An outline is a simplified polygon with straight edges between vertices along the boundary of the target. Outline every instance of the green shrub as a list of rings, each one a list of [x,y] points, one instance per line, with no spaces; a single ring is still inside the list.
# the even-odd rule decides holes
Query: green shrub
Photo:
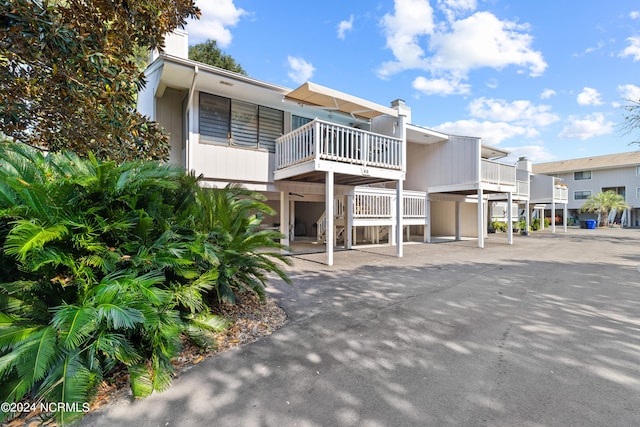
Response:
[[[507,229],[507,224],[504,222],[497,221],[493,221],[491,224],[491,226],[497,233],[498,231],[505,232]]]
[[[149,162],[100,162],[93,157],[82,159],[72,153],[43,154],[22,144],[1,144],[0,155],[0,401],[17,402],[27,396],[49,402],[81,403],[90,401],[98,383],[118,364],[128,367],[133,395],[141,398],[169,386],[173,370],[170,359],[179,354],[181,333],[203,343],[207,329],[216,328],[206,301],[234,300],[235,293],[247,287],[261,295],[270,271],[288,280],[276,262],[283,260],[276,232],[254,233],[266,208],[252,193],[237,189],[201,190],[197,178],[185,174],[181,168]],[[80,414],[62,411],[54,415],[63,424]]]

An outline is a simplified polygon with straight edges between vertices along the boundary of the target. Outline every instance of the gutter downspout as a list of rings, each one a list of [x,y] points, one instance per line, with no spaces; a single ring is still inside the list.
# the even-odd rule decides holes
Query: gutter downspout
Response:
[[[188,134],[187,139],[185,161],[186,159],[185,171],[190,172],[192,168],[192,155],[193,151],[191,145],[195,143],[195,118],[193,112],[193,103],[195,91],[196,80],[199,73],[199,69],[198,65],[194,65],[194,73],[191,85],[189,91],[189,96],[187,106],[187,117],[189,118],[188,123]]]

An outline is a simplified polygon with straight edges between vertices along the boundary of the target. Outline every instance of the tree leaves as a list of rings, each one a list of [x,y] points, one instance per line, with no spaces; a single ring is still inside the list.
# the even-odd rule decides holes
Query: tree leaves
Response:
[[[131,2],[128,7],[117,7],[109,0],[55,2],[22,0],[2,0],[0,7],[3,24],[0,28],[0,130],[16,140],[54,151],[70,149],[85,156],[91,150],[100,158],[121,160],[135,158],[162,159],[168,156],[168,143],[157,124],[150,122],[136,111],[136,95],[145,82],[136,63],[135,54],[141,49],[162,48],[164,34],[186,24],[186,18],[200,16],[193,0],[150,0]]]
[[[238,73],[243,75],[247,74],[243,68],[230,55],[224,54],[218,46],[216,40],[207,40],[206,42],[200,43],[189,47],[188,55],[189,59],[224,69]]]

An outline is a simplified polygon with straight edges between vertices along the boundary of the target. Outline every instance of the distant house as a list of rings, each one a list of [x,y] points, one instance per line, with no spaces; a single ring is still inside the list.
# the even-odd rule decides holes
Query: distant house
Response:
[[[553,162],[533,164],[533,172],[554,176],[568,187],[568,203],[569,215],[576,219],[580,217],[579,210],[588,197],[599,192],[612,191],[625,197],[626,202],[630,205],[631,209],[613,214],[611,220],[617,223],[627,226],[640,226],[640,151],[582,158]]]

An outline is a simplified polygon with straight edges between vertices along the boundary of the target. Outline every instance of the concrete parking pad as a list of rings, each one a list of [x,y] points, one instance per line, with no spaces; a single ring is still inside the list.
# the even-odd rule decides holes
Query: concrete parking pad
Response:
[[[484,249],[478,249],[473,241],[406,245],[403,258],[397,259],[393,247],[364,247],[336,254],[334,267],[323,266],[324,254],[297,255],[291,271],[294,287],[274,281],[269,291],[290,316],[288,324],[268,338],[202,362],[177,378],[169,390],[138,402],[119,402],[84,418],[82,426],[370,426],[479,425],[506,426],[628,426],[640,424],[640,230],[606,229],[591,230],[571,229],[566,233],[536,232],[529,236],[515,236],[514,246],[507,245],[503,236],[490,236]]]

